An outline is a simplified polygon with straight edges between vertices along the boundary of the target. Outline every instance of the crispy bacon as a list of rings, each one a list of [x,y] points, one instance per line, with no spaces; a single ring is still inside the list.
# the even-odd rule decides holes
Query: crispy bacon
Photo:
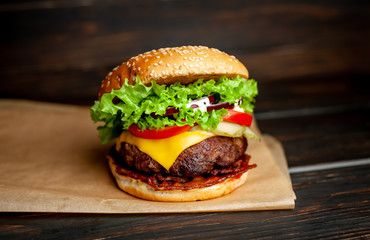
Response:
[[[250,155],[245,155],[231,166],[223,169],[213,169],[210,173],[199,176],[188,178],[166,175],[162,173],[157,173],[149,174],[138,171],[124,164],[125,161],[119,161],[120,156],[113,148],[109,155],[115,160],[116,164],[116,172],[121,175],[126,176],[137,179],[150,185],[156,190],[160,191],[169,190],[191,190],[191,189],[208,187],[222,182],[230,178],[239,178],[242,174],[246,172],[250,169],[254,168],[258,165],[255,164],[249,165]]]

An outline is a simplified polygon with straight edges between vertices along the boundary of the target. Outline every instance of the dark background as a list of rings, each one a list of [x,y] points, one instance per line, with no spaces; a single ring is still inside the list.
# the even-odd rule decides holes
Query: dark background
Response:
[[[139,53],[158,48],[185,45],[204,45],[217,48],[237,57],[248,67],[251,77],[258,81],[260,94],[257,98],[255,116],[262,132],[272,135],[282,143],[290,168],[294,191],[298,197],[295,210],[221,213],[116,215],[37,213],[0,213],[0,238],[19,239],[42,238],[114,238],[141,239],[145,238],[180,239],[233,239],[257,238],[266,239],[319,239],[328,238],[364,239],[370,237],[370,158],[370,1],[333,0],[311,1],[264,0],[256,1],[232,0],[223,1],[157,0],[120,1],[116,0],[10,1],[0,2],[0,98],[24,99],[91,106],[96,98],[100,83],[111,69]],[[315,166],[320,170],[310,170],[304,166]],[[333,167],[345,163],[351,167]]]
[[[185,0],[151,1],[142,0],[136,1],[77,1],[11,1],[0,5],[1,42],[0,49],[0,96],[8,98],[22,98],[49,101],[90,105],[95,97],[100,82],[111,69],[133,56],[146,51],[163,47],[187,45],[204,45],[217,48],[239,58],[248,68],[252,77],[259,81],[263,87],[266,82],[278,81],[287,86],[296,83],[305,85],[307,81],[314,81],[319,85],[329,81],[334,88],[343,87],[336,84],[338,78],[348,78],[351,85],[354,80],[361,89],[360,78],[366,81],[370,71],[369,64],[370,38],[369,3],[365,1],[245,1],[239,0],[217,1],[189,1]],[[262,88],[260,95],[273,98],[277,93],[265,93]],[[300,94],[309,94],[306,89]]]

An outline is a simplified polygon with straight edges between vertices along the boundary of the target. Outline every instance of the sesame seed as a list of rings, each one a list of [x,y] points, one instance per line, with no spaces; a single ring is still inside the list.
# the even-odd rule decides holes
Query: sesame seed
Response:
[[[170,64],[168,62],[166,65],[168,66],[166,67],[170,67]]]

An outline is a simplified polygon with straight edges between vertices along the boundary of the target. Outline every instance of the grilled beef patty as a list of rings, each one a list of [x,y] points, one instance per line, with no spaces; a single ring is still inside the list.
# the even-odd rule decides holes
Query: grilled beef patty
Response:
[[[220,136],[216,136],[207,139],[184,150],[178,157],[168,171],[148,155],[140,151],[136,146],[126,143],[121,143],[121,149],[119,153],[128,166],[132,167],[142,172],[149,173],[165,173],[180,177],[195,177],[206,173],[210,173],[213,169],[221,169],[230,166],[242,157],[247,147],[247,140],[243,137],[236,138]]]

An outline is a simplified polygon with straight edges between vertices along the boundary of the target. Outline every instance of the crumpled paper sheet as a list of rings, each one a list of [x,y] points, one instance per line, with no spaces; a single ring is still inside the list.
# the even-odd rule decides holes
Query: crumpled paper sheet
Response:
[[[282,147],[276,140],[269,136],[263,136],[261,142],[249,141],[247,152],[252,156],[251,163],[257,163],[258,167],[250,170],[246,184],[237,189],[229,195],[210,200],[184,203],[156,202],[138,199],[129,195],[118,189],[109,171],[105,156],[110,146],[102,146],[99,141],[96,127],[90,118],[88,107],[74,106],[19,100],[12,100],[2,99],[0,105],[0,211],[7,212],[60,212],[93,213],[153,213],[176,212],[210,212],[283,209],[293,209],[295,205],[295,196],[287,168],[287,164]]]

